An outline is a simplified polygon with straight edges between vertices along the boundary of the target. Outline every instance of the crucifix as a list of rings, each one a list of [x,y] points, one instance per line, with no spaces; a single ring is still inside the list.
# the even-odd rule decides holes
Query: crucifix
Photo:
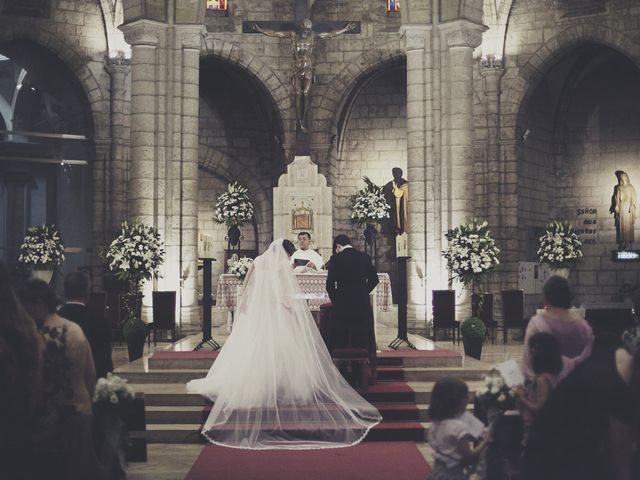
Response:
[[[260,33],[270,37],[285,38],[290,40],[294,64],[291,79],[295,104],[296,118],[296,155],[310,155],[309,132],[309,108],[311,100],[310,94],[315,75],[313,56],[314,41],[316,38],[323,39],[335,37],[345,33],[360,33],[360,22],[338,21],[340,22],[324,21],[313,24],[310,18],[311,9],[315,0],[296,0],[295,9],[295,21],[282,22],[278,21],[243,21],[243,33]]]

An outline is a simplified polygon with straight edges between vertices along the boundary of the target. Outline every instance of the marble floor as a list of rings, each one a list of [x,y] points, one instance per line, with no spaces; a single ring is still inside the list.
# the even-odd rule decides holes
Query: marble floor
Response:
[[[183,480],[200,453],[204,445],[184,444],[149,444],[148,449],[148,461],[144,463],[130,463],[128,480]],[[522,342],[510,341],[506,346],[500,342],[493,344],[487,341],[483,346],[482,357],[480,361],[470,358],[464,358],[464,365],[470,367],[490,366],[504,361],[510,358],[519,359],[522,352]],[[175,344],[160,342],[155,346],[151,345],[150,349],[145,346],[145,359],[136,363],[140,368],[147,369],[146,356],[156,350],[176,350],[191,351],[198,344],[201,337],[197,335],[192,335]],[[418,335],[410,335],[409,339],[420,349],[431,349],[435,348],[451,350],[463,353],[462,344],[455,344],[450,341],[439,341],[435,343]],[[114,368],[126,365],[128,361],[126,344],[120,345],[116,343],[113,349]],[[379,332],[379,348],[387,349],[386,345],[395,337],[395,332],[390,330]],[[428,444],[422,443],[417,446],[430,464],[433,460],[433,454]],[[223,343],[226,336],[224,327],[218,327],[219,331],[213,333],[214,337],[219,343]]]

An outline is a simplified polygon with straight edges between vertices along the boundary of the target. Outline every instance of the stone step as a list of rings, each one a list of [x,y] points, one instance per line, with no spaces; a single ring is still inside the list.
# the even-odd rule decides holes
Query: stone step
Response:
[[[439,367],[378,367],[378,381],[434,381],[446,376],[452,376],[464,380],[479,380],[487,373],[487,369],[483,368]],[[117,369],[114,373],[131,383],[141,384],[146,383],[185,383],[191,380],[206,377],[208,369],[162,369],[158,370],[152,369],[146,371],[126,365]]]
[[[154,424],[186,424],[201,423],[205,421],[209,414],[211,409],[211,405],[201,405],[199,406],[148,406],[146,409],[146,422]],[[417,405],[412,403],[377,403],[373,405],[379,410],[385,421],[428,421],[428,405],[424,404]]]
[[[383,351],[378,353],[377,364],[381,366],[420,367],[462,367],[463,361],[463,356],[454,352],[443,350],[419,350],[415,351],[405,350],[397,351]],[[148,368],[152,370],[170,370],[183,369],[190,370],[209,369],[220,352],[199,351],[195,352],[169,352],[161,351],[148,356]]]
[[[381,422],[380,424],[371,429],[364,441],[426,441],[429,423],[424,422]],[[201,423],[188,423],[184,424],[148,424],[146,433],[148,443],[206,443],[206,439],[200,433]]]
[[[411,382],[407,384],[403,382],[381,382],[372,386],[366,391],[358,391],[364,398],[375,404],[383,402],[392,403],[404,403],[429,404],[434,382]],[[157,384],[147,383],[137,384],[133,383],[129,385],[137,392],[145,392],[145,406],[150,407],[179,407],[190,406],[203,408],[209,402],[199,394],[187,393],[185,383],[177,383]],[[470,392],[474,392],[484,384],[480,381],[467,381]]]

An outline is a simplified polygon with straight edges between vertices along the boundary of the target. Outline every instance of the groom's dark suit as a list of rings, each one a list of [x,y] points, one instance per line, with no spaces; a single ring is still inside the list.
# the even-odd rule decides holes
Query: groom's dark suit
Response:
[[[334,347],[346,346],[350,339],[351,346],[366,348],[375,353],[375,334],[373,330],[373,314],[369,294],[378,283],[378,276],[369,256],[352,248],[346,248],[341,252],[333,255],[330,260],[326,288],[333,305],[332,342]]]

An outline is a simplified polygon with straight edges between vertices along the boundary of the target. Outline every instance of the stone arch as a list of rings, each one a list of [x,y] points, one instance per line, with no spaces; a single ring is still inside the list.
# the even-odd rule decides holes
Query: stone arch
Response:
[[[376,73],[392,64],[401,62],[406,60],[406,54],[399,42],[395,44],[385,44],[364,53],[352,62],[325,87],[324,93],[319,102],[318,111],[327,113],[328,120],[317,122],[317,128],[313,131],[314,143],[328,145],[328,149],[323,156],[324,160],[319,166],[320,172],[328,175],[329,185],[335,184],[338,151],[342,136],[341,124],[350,105],[356,99],[359,92]]]
[[[236,43],[223,40],[219,40],[209,36],[204,43],[204,49],[201,53],[201,59],[208,57],[214,57],[238,66],[261,84],[269,95],[269,99],[275,108],[279,122],[279,130],[282,135],[281,142],[285,148],[295,145],[295,131],[285,127],[294,121],[295,113],[288,83],[284,81],[263,61],[257,56],[247,52],[242,46]]]
[[[524,65],[513,70],[511,75],[503,77],[503,82],[509,85],[502,95],[501,108],[501,115],[504,119],[502,126],[510,129],[510,137],[515,138],[518,121],[537,85],[552,65],[558,61],[569,51],[581,45],[592,43],[604,45],[624,55],[640,67],[640,48],[635,41],[623,33],[598,24],[588,23],[567,28],[541,46],[528,60]]]
[[[109,118],[108,114],[109,108],[109,97],[106,86],[102,85],[88,65],[86,58],[79,54],[73,46],[59,37],[54,35],[43,29],[26,29],[18,27],[5,26],[0,35],[0,42],[17,41],[23,40],[32,42],[54,55],[67,66],[78,82],[87,100],[93,121],[93,134],[96,142],[107,142],[110,134]]]
[[[258,238],[256,243],[259,251],[264,251],[269,244],[273,229],[272,222],[273,215],[272,202],[265,188],[261,185],[260,180],[254,173],[244,168],[241,163],[231,155],[206,145],[200,144],[199,167],[230,182],[241,179],[241,184],[248,188],[255,212],[255,221]]]

